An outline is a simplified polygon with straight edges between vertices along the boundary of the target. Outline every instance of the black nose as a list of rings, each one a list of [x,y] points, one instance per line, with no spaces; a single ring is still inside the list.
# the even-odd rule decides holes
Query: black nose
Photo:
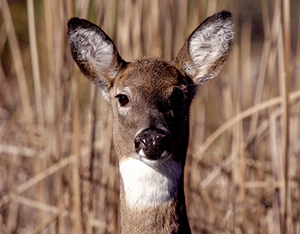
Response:
[[[142,149],[147,158],[155,160],[155,159],[159,159],[165,151],[170,153],[171,147],[171,143],[172,145],[170,134],[169,134],[164,131],[160,129],[154,128],[150,128],[143,130],[140,134],[136,136],[135,141],[135,149],[138,154]]]

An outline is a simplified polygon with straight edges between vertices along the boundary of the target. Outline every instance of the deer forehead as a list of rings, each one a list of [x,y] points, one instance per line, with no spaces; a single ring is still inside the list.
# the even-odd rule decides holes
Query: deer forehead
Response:
[[[157,58],[143,58],[126,65],[125,67],[116,78],[113,86],[115,89],[113,93],[118,94],[124,90],[129,90],[135,95],[144,94],[152,98],[156,97],[169,96],[172,92],[174,87],[187,85],[193,82],[187,78],[183,76],[177,68],[171,64],[161,59]]]

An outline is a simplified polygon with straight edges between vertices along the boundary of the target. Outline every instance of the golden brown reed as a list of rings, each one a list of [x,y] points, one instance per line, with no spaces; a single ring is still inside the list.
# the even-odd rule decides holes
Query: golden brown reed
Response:
[[[73,0],[13,1],[1,0],[0,5],[0,51],[1,55],[0,72],[0,233],[118,233],[118,197],[119,179],[117,164],[111,140],[111,113],[99,90],[85,79],[73,63],[67,42],[66,25],[69,18],[76,16],[88,19],[100,25],[116,43],[123,58],[129,60],[142,56],[159,56],[169,60],[174,58],[189,33],[207,16],[224,8],[232,11],[235,19],[235,44],[229,60],[219,76],[201,87],[191,110],[191,136],[188,154],[185,183],[188,215],[193,233],[300,233],[300,26],[300,3],[296,0],[272,1],[168,0],[163,1],[155,0],[134,1],[130,0]]]

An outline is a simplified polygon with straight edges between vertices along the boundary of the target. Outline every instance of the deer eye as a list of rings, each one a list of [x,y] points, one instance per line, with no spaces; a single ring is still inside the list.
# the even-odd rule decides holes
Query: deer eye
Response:
[[[129,99],[126,95],[120,94],[116,96],[116,99],[117,97],[120,104],[121,108],[122,107],[128,104],[129,103]]]

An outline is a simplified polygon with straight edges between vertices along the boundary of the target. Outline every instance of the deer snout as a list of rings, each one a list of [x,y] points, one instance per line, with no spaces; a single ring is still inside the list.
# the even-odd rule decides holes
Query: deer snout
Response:
[[[149,128],[144,130],[137,135],[135,139],[135,149],[138,154],[143,157],[147,157],[148,159],[155,160],[159,159],[169,153],[172,147],[172,140],[170,134],[166,132],[163,130],[155,128]]]

